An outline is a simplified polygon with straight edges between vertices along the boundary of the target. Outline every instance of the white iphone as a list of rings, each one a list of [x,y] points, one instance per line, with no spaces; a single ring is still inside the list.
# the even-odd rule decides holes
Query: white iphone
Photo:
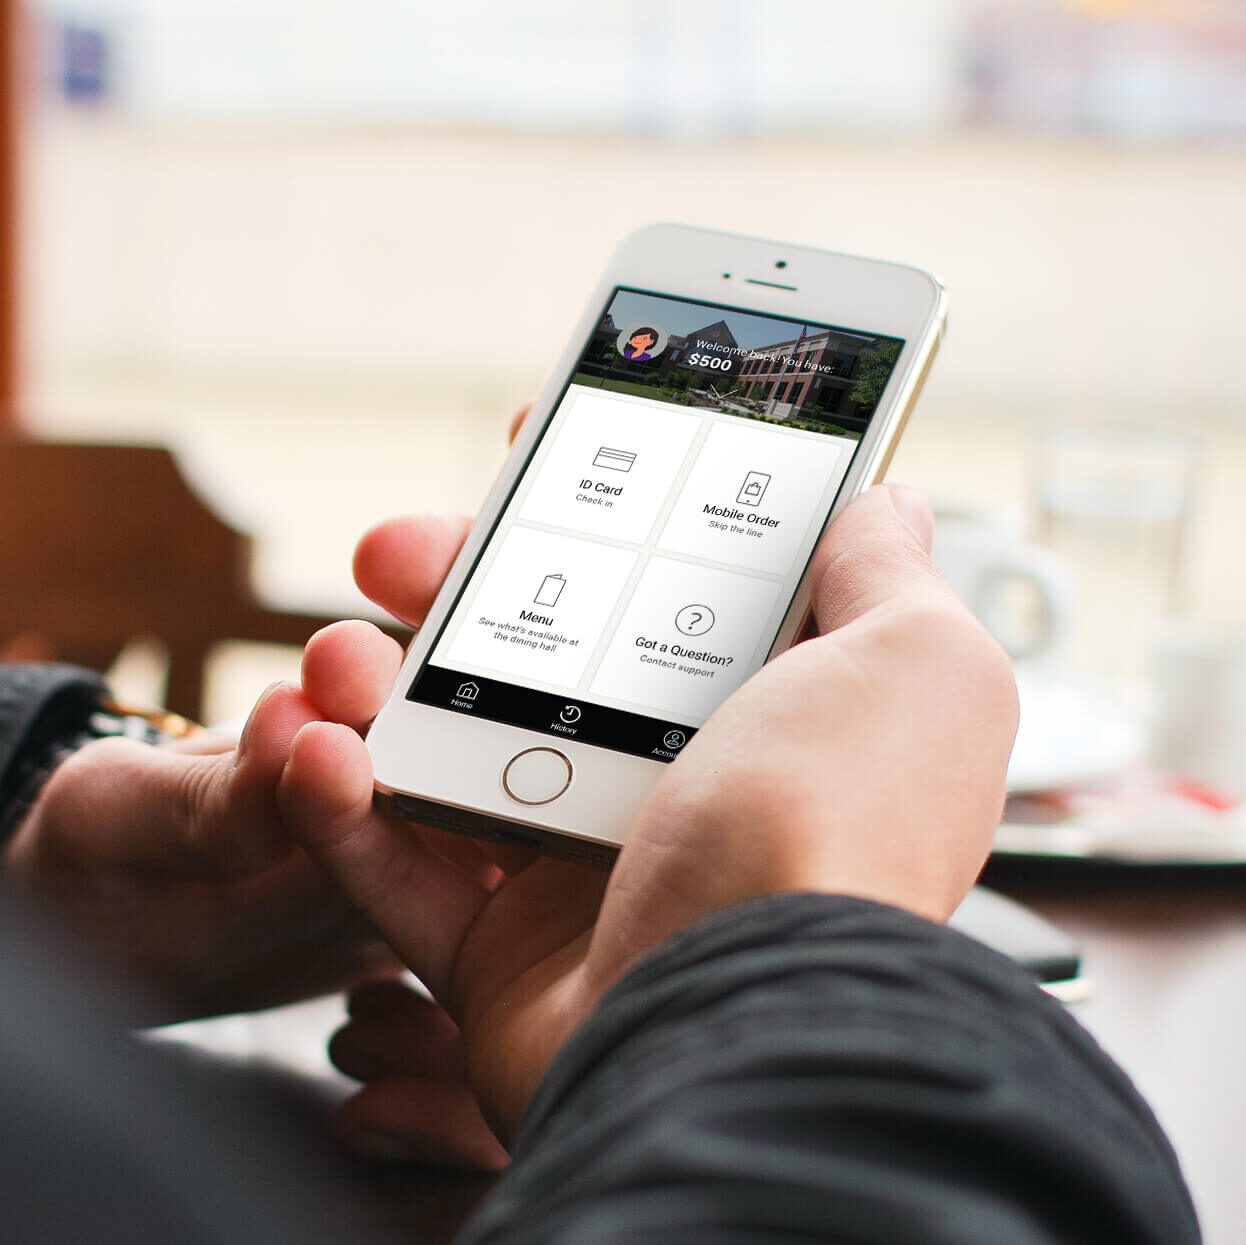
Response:
[[[610,863],[652,787],[718,705],[769,659],[795,642],[808,611],[810,557],[829,521],[859,491],[880,479],[938,347],[945,320],[945,291],[931,275],[911,267],[675,225],[655,225],[624,240],[538,401],[368,736],[379,801],[425,824],[596,863]]]

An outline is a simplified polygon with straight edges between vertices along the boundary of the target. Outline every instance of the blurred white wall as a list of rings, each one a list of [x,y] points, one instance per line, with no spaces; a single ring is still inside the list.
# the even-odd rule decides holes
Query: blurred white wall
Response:
[[[1049,425],[1102,420],[1189,430],[1210,446],[1192,542],[1192,607],[1206,618],[1246,617],[1246,582],[1234,574],[1246,462],[1246,371],[1236,363],[1246,312],[1246,150],[1237,65],[1246,64],[1246,0],[678,0],[613,8],[564,0],[30,0],[46,20],[42,88],[29,143],[25,260],[30,421],[49,434],[173,442],[213,505],[260,536],[258,578],[280,600],[350,609],[349,550],[358,531],[388,513],[415,508],[474,508],[497,468],[508,412],[533,392],[618,236],[647,221],[670,219],[919,263],[941,273],[951,290],[951,335],[894,469],[939,497],[996,494],[1020,505],[1032,485],[1032,433]],[[55,37],[78,31],[76,76],[66,75]]]
[[[609,137],[472,136],[380,131],[290,133],[131,126],[101,118],[50,118],[32,146],[27,283],[31,298],[32,381],[86,368],[191,368],[399,383],[453,373],[463,386],[531,388],[619,236],[646,221],[670,219],[915,262],[941,273],[952,293],[952,334],[937,376],[941,393],[1081,417],[1103,404],[1246,412],[1246,371],[1236,364],[1246,312],[1246,161],[1233,149],[1115,148],[1099,144],[953,138],[910,145],[869,140],[816,145],[783,140],[650,142]]]
[[[454,0],[126,0],[45,0],[42,10],[55,19],[100,28],[110,37],[116,106],[130,119],[298,124],[439,124],[653,133],[743,133],[784,128],[813,135],[826,125],[922,132],[952,123],[959,110],[961,73],[956,50],[964,14],[975,0],[663,0],[649,4],[588,5],[579,0]]]

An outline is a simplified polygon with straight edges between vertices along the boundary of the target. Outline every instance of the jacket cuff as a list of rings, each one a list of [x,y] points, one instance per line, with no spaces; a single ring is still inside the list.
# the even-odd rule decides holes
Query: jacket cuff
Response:
[[[31,663],[0,666],[0,848],[16,830],[62,749],[73,746],[87,727],[108,688],[103,677],[95,672],[70,665]]]

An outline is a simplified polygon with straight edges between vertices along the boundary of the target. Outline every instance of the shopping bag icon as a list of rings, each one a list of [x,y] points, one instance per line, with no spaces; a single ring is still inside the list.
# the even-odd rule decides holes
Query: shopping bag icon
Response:
[[[752,471],[748,472],[737,496],[737,503],[756,507],[766,492],[772,477],[766,473]]]
[[[560,574],[546,575],[534,599],[535,604],[551,607],[556,605],[566,585],[565,578]]]

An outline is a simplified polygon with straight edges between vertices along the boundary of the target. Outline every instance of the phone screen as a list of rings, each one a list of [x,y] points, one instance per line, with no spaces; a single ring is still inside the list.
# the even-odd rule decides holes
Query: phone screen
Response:
[[[764,663],[904,343],[901,339],[620,287],[616,290],[406,698],[448,710],[669,763],[720,703]]]

